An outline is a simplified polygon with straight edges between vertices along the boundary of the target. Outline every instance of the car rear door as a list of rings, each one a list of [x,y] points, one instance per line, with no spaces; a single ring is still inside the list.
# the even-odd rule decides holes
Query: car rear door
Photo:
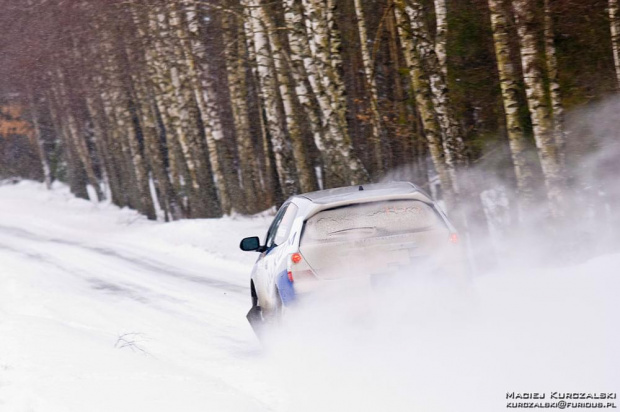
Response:
[[[277,213],[267,233],[265,242],[266,250],[261,255],[257,264],[257,269],[255,277],[255,285],[259,298],[259,305],[264,309],[270,310],[274,308],[276,304],[276,290],[275,285],[276,277],[284,266],[287,253],[287,241],[298,207],[293,203],[289,203],[284,204]]]

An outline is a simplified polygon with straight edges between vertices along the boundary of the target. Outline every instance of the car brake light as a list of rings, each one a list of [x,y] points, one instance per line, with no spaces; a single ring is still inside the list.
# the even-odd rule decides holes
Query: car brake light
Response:
[[[297,264],[297,263],[301,262],[302,258],[301,254],[299,253],[293,253],[291,257],[291,260],[293,264]]]
[[[293,275],[291,271],[288,271],[288,278],[290,282],[294,282],[294,280]]]
[[[450,242],[453,244],[458,244],[459,242],[459,237],[457,233],[451,233],[449,237]]]

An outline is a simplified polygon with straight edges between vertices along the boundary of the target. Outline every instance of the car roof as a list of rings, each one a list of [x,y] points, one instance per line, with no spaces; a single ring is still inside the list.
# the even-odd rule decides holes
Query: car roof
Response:
[[[374,197],[400,195],[405,195],[418,192],[429,197],[415,185],[409,182],[390,182],[388,183],[368,184],[337,188],[312,192],[307,193],[295,196],[307,199],[316,204],[325,204],[336,203],[346,201],[353,201],[370,197]]]

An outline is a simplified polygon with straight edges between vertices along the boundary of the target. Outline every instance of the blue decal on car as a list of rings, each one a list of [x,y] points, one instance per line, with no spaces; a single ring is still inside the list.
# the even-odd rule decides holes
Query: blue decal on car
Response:
[[[287,271],[284,271],[277,275],[276,280],[276,284],[283,304],[286,306],[294,302],[296,297],[294,288],[293,283],[289,280]]]

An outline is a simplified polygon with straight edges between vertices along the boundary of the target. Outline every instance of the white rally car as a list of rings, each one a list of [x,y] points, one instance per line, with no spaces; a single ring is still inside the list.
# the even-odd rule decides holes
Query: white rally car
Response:
[[[465,273],[466,264],[456,230],[435,202],[415,185],[407,182],[362,185],[312,192],[291,197],[279,209],[262,243],[258,236],[242,239],[240,246],[243,251],[256,251],[260,253],[251,273],[251,296],[252,306],[247,318],[257,331],[267,321],[278,318],[285,307],[290,307],[331,283],[363,278],[371,283],[396,272],[414,277],[418,271],[432,272],[437,276]]]

